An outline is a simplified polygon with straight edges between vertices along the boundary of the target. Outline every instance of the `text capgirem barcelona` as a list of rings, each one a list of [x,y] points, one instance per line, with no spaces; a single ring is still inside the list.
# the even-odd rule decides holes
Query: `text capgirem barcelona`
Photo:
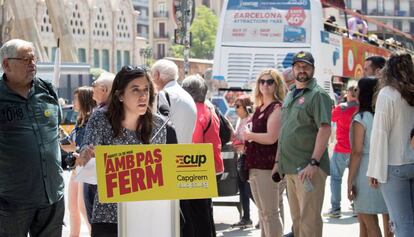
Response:
[[[107,192],[107,197],[114,197],[114,190],[118,189],[119,195],[123,195],[141,190],[141,191],[153,188],[155,186],[159,187],[164,186],[162,167],[162,158],[161,149],[157,149],[134,153],[131,151],[120,153],[110,154],[106,153],[104,154],[106,186]]]

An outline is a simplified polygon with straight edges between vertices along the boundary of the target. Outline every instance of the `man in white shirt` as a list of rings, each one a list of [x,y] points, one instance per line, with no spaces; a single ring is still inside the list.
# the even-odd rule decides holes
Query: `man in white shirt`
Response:
[[[156,88],[158,92],[157,99],[157,107],[163,106],[169,108],[168,116],[172,122],[175,128],[178,144],[188,144],[192,143],[192,138],[195,126],[196,125],[197,111],[196,105],[191,95],[180,86],[177,81],[178,77],[178,67],[173,61],[162,59],[154,63],[151,69],[151,74]],[[188,200],[180,200],[180,205],[182,216],[181,221],[181,226],[182,236],[187,236],[183,233],[185,232],[191,231],[191,224],[186,224],[186,220],[189,216],[190,209]],[[171,215],[176,217],[178,221],[178,218],[175,212]]]
[[[151,69],[152,78],[158,92],[157,100],[158,108],[162,105],[166,105],[169,109],[169,116],[176,130],[177,138],[179,144],[188,143],[192,143],[192,137],[195,126],[197,113],[195,102],[189,93],[184,90],[177,82],[178,76],[178,67],[173,61],[162,59],[154,63]]]

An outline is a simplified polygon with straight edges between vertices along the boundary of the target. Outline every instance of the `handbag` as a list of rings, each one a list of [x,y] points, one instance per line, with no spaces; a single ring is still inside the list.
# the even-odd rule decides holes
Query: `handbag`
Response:
[[[248,170],[246,168],[246,153],[245,155],[244,153],[240,155],[237,161],[237,169],[239,177],[242,182],[247,182],[249,174],[248,175]]]

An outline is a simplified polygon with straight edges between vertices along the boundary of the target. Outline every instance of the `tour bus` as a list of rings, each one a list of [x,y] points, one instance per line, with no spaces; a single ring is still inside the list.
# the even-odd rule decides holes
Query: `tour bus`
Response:
[[[346,28],[347,15],[354,15],[360,17],[368,22],[405,38],[408,48],[412,48],[412,37],[379,22],[363,16],[345,8],[344,1],[337,0],[225,0],[216,39],[212,79],[226,81],[228,88],[250,88],[259,71],[264,68],[275,68],[281,71],[291,67],[293,55],[301,50],[310,51],[315,59],[315,77],[319,85],[325,89],[334,100],[334,85],[341,84],[341,80],[349,78],[359,79],[362,75],[364,59],[369,56],[376,55],[388,57],[391,52],[384,47],[380,47],[370,44],[359,39],[351,39]],[[337,31],[333,33],[324,30],[324,22],[332,14],[336,15],[336,19],[343,18],[342,23],[343,31],[339,22]]]

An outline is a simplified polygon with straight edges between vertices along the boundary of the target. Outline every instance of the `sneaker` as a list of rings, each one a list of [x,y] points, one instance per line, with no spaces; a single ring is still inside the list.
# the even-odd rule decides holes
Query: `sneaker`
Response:
[[[248,219],[249,220],[243,219],[240,220],[240,221],[230,226],[233,228],[246,228],[252,226],[252,220]]]
[[[341,216],[341,210],[339,209],[336,210],[330,209],[328,212],[323,214],[324,217],[333,218],[340,218]]]
[[[283,237],[294,237],[294,236],[293,232],[291,232],[289,233],[284,235]]]

